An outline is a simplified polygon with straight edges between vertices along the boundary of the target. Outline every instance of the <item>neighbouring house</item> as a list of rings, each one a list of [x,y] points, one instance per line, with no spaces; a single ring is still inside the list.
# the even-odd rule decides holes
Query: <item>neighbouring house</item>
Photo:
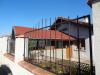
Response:
[[[72,45],[72,43],[75,39],[75,38],[65,34],[58,31],[50,30],[40,29],[40,30],[32,28],[18,26],[14,26],[12,30],[12,39],[15,38],[13,39],[18,38],[24,38],[22,39],[27,38],[28,38],[28,42],[24,44],[28,46],[27,52],[25,53],[27,53],[26,56],[28,56],[28,52],[30,55],[29,51],[32,50],[30,51],[41,49],[45,49],[43,50],[47,49],[49,52],[47,53],[50,53],[50,48],[53,49],[57,48],[55,49],[59,51],[58,52],[58,55],[60,53],[61,54],[61,50],[58,49],[60,49],[64,48],[64,50],[66,54],[64,55],[64,59],[67,59],[65,58],[69,55],[66,55],[69,53],[66,52],[66,47],[67,47],[69,43],[67,42],[69,42],[69,38],[70,38],[71,44],[69,45]],[[60,54],[57,58],[61,58],[61,56]],[[49,56],[50,56],[50,54],[46,55]],[[53,58],[53,53],[52,56]],[[15,52],[14,50],[13,52]],[[16,43],[16,40],[15,41]]]
[[[62,59],[62,48],[63,50],[63,59],[68,60],[70,58],[74,61],[78,61],[78,56],[77,39],[77,23],[75,22],[71,22],[70,25],[70,35],[69,34],[68,26],[67,22],[63,22],[67,20],[65,19],[67,18],[58,17],[58,19],[54,22],[58,25],[56,27],[56,31],[55,31],[54,27],[55,29],[54,25],[51,26],[51,30],[49,29],[47,30],[43,29],[39,29],[24,27],[18,26],[14,26],[12,30],[12,35],[11,39],[12,39],[14,40],[10,43],[14,43],[17,41],[14,39],[19,38],[27,38],[27,42],[24,41],[26,40],[22,41],[25,42],[24,46],[22,47],[26,48],[24,52],[25,52],[25,58],[28,58],[32,56],[32,52],[34,54],[38,53],[36,54],[38,55],[39,52],[40,54],[42,53],[37,51],[39,50],[37,49],[41,49],[45,51],[42,51],[44,55],[45,58],[45,55],[49,57],[50,57],[50,48],[51,50],[51,56],[52,58],[55,57],[55,52],[57,52],[57,54],[56,58],[61,59]],[[88,63],[89,63],[89,45],[88,40],[89,42],[88,38],[89,36],[87,23],[81,22],[79,27],[79,37],[80,45],[79,43],[80,47],[80,54],[81,62]],[[61,23],[61,20],[63,20],[63,21],[62,25]],[[16,52],[14,51],[9,51],[12,52]],[[14,46],[12,49],[14,50]],[[70,45],[69,43],[70,41]],[[46,51],[48,52],[45,52]]]
[[[17,26],[16,28],[16,26],[12,28],[12,32],[10,36],[9,38],[8,36],[8,48],[7,52],[13,55],[15,55],[15,48],[16,38],[19,36],[20,37],[24,35],[24,33],[29,31],[33,29],[32,28],[28,28],[22,27]]]
[[[90,75],[90,69],[91,67],[89,61],[89,52],[89,37],[87,19],[82,20],[77,23],[77,21],[70,21],[65,18],[61,17],[59,17],[54,23],[51,28],[43,29],[43,28],[41,29],[31,28],[19,26],[14,26],[12,29],[12,34],[9,36],[4,36],[0,37],[0,65],[3,64],[10,68],[12,72],[13,75],[18,75],[16,74],[23,75],[54,75],[58,74],[63,75],[69,75],[69,71],[71,75],[78,75],[78,72],[81,72],[82,75]],[[100,28],[99,21],[100,15],[96,13],[100,13],[100,11],[96,11],[99,10],[100,6],[99,8],[100,3],[99,0],[95,0],[94,4],[93,5],[91,4],[93,8],[93,17],[94,15],[93,24],[95,25],[94,27],[94,35],[93,42],[95,47],[92,47],[95,49],[94,53],[95,57],[96,75],[99,75],[100,72],[99,71],[100,67],[99,64],[100,58],[99,60],[100,52],[99,54],[100,46],[100,36],[98,33],[98,32]],[[90,4],[92,0],[88,0],[88,4]],[[80,50],[80,58],[78,53]],[[77,48],[79,45],[79,51],[78,48]],[[80,69],[79,71],[79,67],[80,65]],[[80,61],[79,63],[79,59],[80,59]],[[44,68],[46,70],[43,70]],[[93,34],[93,31],[91,31],[92,32]],[[39,68],[40,66],[41,68]],[[42,67],[43,69],[41,69]],[[95,75],[94,73],[93,75]],[[91,27],[92,29],[92,26]]]
[[[89,40],[89,28],[87,19],[82,20],[84,21],[79,21],[77,24],[76,20],[74,21],[70,21],[65,18],[61,17],[58,17],[56,21],[53,24],[53,25],[46,29],[44,28],[37,29],[35,28],[31,28],[19,26],[14,26],[12,29],[12,34],[10,40],[8,52],[11,54],[15,55],[15,60],[18,62],[24,60],[30,63],[38,65],[44,64],[47,60],[49,65],[49,62],[52,62],[52,64],[59,62],[61,63],[62,61],[67,62],[69,61],[77,63],[79,61],[79,57],[78,52],[79,51],[80,51],[80,58],[81,63],[88,64],[90,64]],[[79,50],[78,49],[78,45],[79,46]],[[56,72],[53,70],[52,68],[53,72]],[[92,30],[91,32],[93,32]],[[45,64],[44,66],[46,66]],[[92,29],[92,26],[91,27]],[[11,48],[13,49],[10,49]],[[10,51],[11,50],[13,51]],[[43,65],[42,66],[43,68]],[[59,66],[60,68],[60,65]]]
[[[87,42],[87,46],[89,46],[87,41],[85,44],[86,37],[85,39],[85,35],[86,35],[87,38],[89,34],[82,34],[81,39],[80,37],[78,41],[77,38],[78,37],[71,34],[71,32],[70,34],[65,31],[68,30],[66,25],[65,29],[62,30],[54,29],[53,24],[51,28],[51,26],[48,28],[47,29],[43,28],[38,29],[34,28],[31,28],[19,26],[15,26],[12,28],[12,32],[11,36],[8,37],[5,41],[7,45],[7,54],[5,54],[5,57],[7,57],[11,59],[13,61],[17,63],[22,66],[26,67],[26,69],[30,70],[29,66],[26,64],[29,64],[30,62],[31,66],[33,65],[37,65],[43,68],[48,68],[45,70],[51,70],[51,72],[56,73],[55,68],[59,74],[63,72],[62,69],[62,68],[64,69],[64,73],[69,73],[67,71],[69,63],[74,64],[69,66],[72,68],[76,70],[77,69],[79,60],[78,55],[77,42],[81,41],[80,42],[80,56],[81,64],[79,65],[83,66],[85,65],[88,70],[85,72],[88,72],[89,68],[90,63],[89,62],[89,54],[87,48],[84,48],[84,45],[85,47]],[[75,25],[72,25],[73,26],[77,27],[77,24],[75,23],[71,23]],[[82,26],[79,27],[83,27],[83,32],[86,27]],[[63,25],[59,25],[58,28],[61,26],[63,28]],[[59,68],[57,70],[55,67],[55,66]],[[73,67],[76,65],[76,67],[74,68]],[[70,32],[72,29],[70,28]],[[13,65],[8,62],[11,65],[9,66]],[[49,74],[53,75],[52,73]],[[74,32],[76,32],[75,29]],[[1,42],[2,40],[2,39],[0,40]],[[35,68],[34,67],[30,67],[33,68]],[[33,72],[33,70],[30,71]],[[61,24],[60,22],[59,24]],[[86,31],[88,31],[87,29]],[[15,63],[14,65],[16,65]],[[57,26],[56,27],[57,29]],[[85,49],[87,50],[84,50]],[[70,60],[70,63],[69,62]]]
[[[63,33],[75,38],[76,40],[76,41],[73,41],[72,48],[73,46],[73,50],[71,52],[73,53],[73,57],[76,57],[77,59],[78,47],[77,49],[78,45],[77,47],[77,39],[79,38],[80,53],[82,56],[80,58],[84,59],[89,60],[90,56],[89,41],[89,30],[88,19],[86,18],[81,19],[83,20],[78,21],[78,22],[77,24],[77,20],[70,21],[72,20],[70,19],[69,19],[62,17],[58,17],[54,23],[51,27],[50,29],[53,30],[57,29],[55,30],[62,32],[63,32]],[[92,34],[91,36],[93,36],[93,27],[91,24],[91,26],[92,32],[91,30]]]

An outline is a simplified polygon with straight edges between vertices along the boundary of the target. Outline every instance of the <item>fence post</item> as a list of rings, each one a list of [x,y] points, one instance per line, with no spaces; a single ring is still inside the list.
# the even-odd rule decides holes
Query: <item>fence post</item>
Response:
[[[80,66],[81,65],[80,62],[80,39],[79,41],[80,37],[79,33],[80,35],[79,30],[79,26],[78,22],[79,24],[78,15],[77,17],[77,41],[78,53],[78,75],[81,75],[81,71]]]
[[[92,27],[91,29],[92,25],[91,27],[90,15],[88,15],[88,20],[89,24],[88,22],[89,28],[89,39],[90,51],[90,75],[93,75],[93,58],[92,53],[93,55],[92,50],[92,36],[91,38],[92,34],[91,31],[92,33]]]

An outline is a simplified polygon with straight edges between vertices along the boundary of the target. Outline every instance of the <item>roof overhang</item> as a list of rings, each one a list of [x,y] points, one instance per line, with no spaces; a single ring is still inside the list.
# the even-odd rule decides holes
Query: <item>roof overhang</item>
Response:
[[[62,17],[58,17],[55,21],[50,28],[51,30],[55,30],[56,27],[56,29],[60,26],[62,25],[60,24],[65,24],[69,23],[73,24],[77,26],[84,27],[88,28],[89,26],[87,22],[80,21],[79,20],[77,24],[77,20],[69,19]]]

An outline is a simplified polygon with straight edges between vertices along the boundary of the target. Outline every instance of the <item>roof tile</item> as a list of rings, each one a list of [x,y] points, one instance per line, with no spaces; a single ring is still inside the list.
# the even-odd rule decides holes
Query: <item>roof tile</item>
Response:
[[[24,35],[24,37],[26,37],[36,39],[53,39],[62,40],[60,39],[66,40],[70,40],[68,39],[73,40],[74,40],[74,38],[61,32],[53,30],[46,30],[42,29],[38,30],[37,28],[37,30],[32,28],[23,27],[17,26],[15,26],[14,30],[16,34],[17,37],[17,35],[21,36],[19,35]],[[27,33],[26,34],[26,32],[27,32]]]

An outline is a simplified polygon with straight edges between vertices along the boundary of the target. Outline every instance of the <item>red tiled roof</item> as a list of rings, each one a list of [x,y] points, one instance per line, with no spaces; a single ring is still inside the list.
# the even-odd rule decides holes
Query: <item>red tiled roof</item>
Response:
[[[24,35],[25,32],[32,31],[34,29],[32,28],[25,27],[19,26],[14,26],[14,29],[15,35]]]
[[[25,37],[37,39],[54,39],[61,40],[61,39],[65,40],[69,40],[70,37],[70,40],[74,40],[74,38],[70,36],[65,34],[58,31],[50,30],[44,30],[40,29],[42,30],[38,30],[31,28],[23,27],[15,26],[14,30],[17,36],[18,35],[22,35]],[[24,36],[24,32],[25,33],[26,33],[26,34]],[[30,30],[32,32],[29,32]],[[27,34],[26,31],[27,32],[28,32]]]
[[[65,34],[58,31],[50,30],[35,30],[35,31],[27,33],[25,36],[27,37],[28,35],[29,38],[40,39],[56,39],[61,40],[59,39],[68,40],[69,38],[69,36],[71,40],[75,40],[74,39],[73,37],[66,35]]]

